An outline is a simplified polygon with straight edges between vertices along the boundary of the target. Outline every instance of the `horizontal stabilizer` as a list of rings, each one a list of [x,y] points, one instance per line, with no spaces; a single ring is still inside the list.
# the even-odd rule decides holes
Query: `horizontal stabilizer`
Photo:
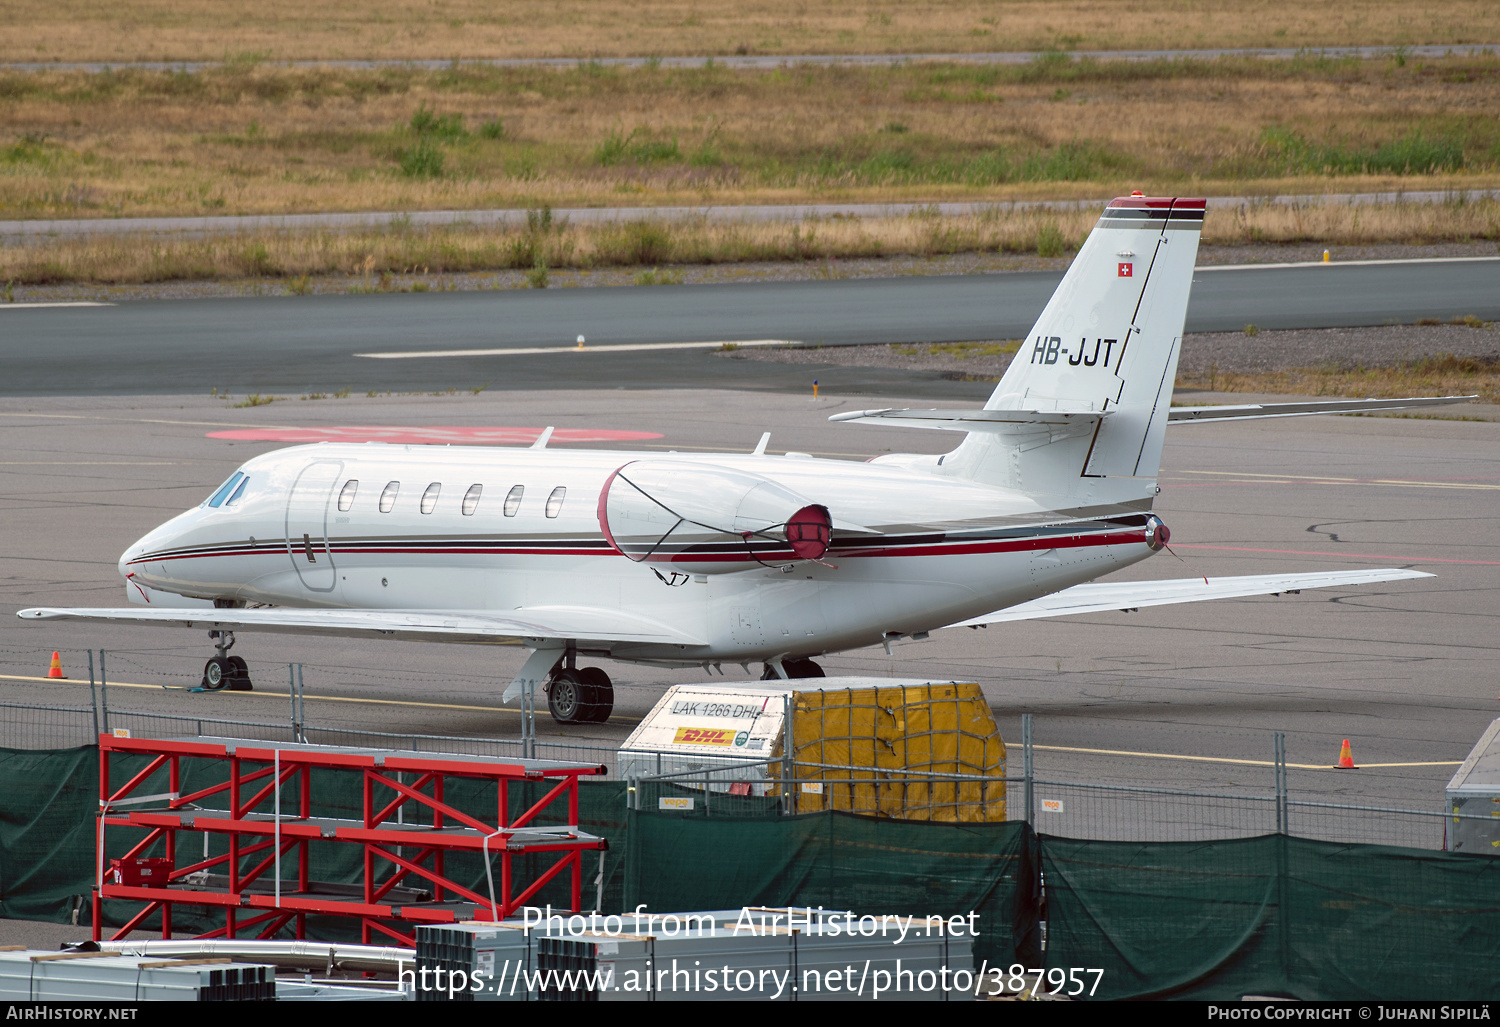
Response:
[[[1169,423],[1197,421],[1268,418],[1388,410],[1445,405],[1476,400],[1477,395],[1463,396],[1406,398],[1402,399],[1364,399],[1308,402],[1188,407],[1172,407],[1167,415]]]
[[[889,408],[849,412],[831,416],[830,421],[887,425],[897,427],[924,428],[972,432],[1007,432],[1019,426],[1032,425],[1092,425],[1106,415],[1100,411],[1022,410],[1018,409],[924,410]]]
[[[959,627],[1082,614],[1131,610],[1143,607],[1294,592],[1304,589],[1358,585],[1431,577],[1429,573],[1405,569],[1383,568],[1344,571],[1181,579],[1129,582],[1096,582],[1078,585],[1026,603],[949,625]]]
[[[522,645],[553,639],[566,639],[584,643],[663,643],[699,646],[705,642],[673,628],[619,611],[580,607],[519,608],[501,615],[475,611],[264,608],[196,610],[177,609],[123,608],[35,608],[18,611],[19,618],[31,620],[66,619],[111,622],[152,623],[210,630],[255,631],[347,637],[377,637],[410,640]]]

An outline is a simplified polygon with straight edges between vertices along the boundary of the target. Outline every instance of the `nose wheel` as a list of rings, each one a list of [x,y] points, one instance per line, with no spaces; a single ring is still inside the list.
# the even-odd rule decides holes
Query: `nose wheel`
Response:
[[[218,649],[218,654],[206,662],[199,688],[208,691],[230,690],[249,691],[253,689],[246,661],[242,657],[226,655],[235,640],[232,632],[210,631],[210,636]]]
[[[608,719],[613,707],[613,686],[608,676],[601,668],[589,667],[580,669],[562,668],[556,671],[547,689],[548,708],[553,720],[560,724],[601,723]]]

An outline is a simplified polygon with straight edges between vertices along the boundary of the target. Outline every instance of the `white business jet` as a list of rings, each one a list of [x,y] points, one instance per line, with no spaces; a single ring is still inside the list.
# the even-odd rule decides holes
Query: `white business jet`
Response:
[[[1205,201],[1132,196],[1111,202],[989,401],[975,410],[873,410],[837,415],[834,420],[959,431],[962,443],[945,455],[888,455],[863,463],[764,453],[666,456],[544,448],[466,448],[324,443],[280,450],[249,460],[203,503],[132,544],[118,562],[135,608],[22,610],[22,618],[159,623],[209,629],[219,648],[204,670],[206,687],[249,686],[244,660],[226,655],[234,631],[262,631],[525,646],[533,652],[505,696],[542,684],[559,723],[602,721],[612,710],[613,689],[604,671],[578,662],[600,658],[671,667],[761,663],[768,679],[822,676],[813,657],[963,626],[1430,576],[1400,569],[1088,584],[1163,549],[1170,533],[1152,508],[1165,427],[1171,421],[1280,416],[1418,405],[1438,400],[1354,401],[1242,407],[1169,408]]]

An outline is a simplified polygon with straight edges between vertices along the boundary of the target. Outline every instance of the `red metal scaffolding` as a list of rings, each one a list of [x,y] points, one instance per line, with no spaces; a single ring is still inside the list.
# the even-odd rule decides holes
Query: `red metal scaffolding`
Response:
[[[92,908],[94,939],[100,940],[102,899],[142,901],[146,905],[112,936],[122,939],[159,910],[164,938],[171,938],[173,905],[222,908],[226,924],[202,937],[273,936],[293,921],[297,938],[305,938],[307,914],[359,918],[363,943],[377,931],[404,945],[413,945],[416,924],[508,918],[557,875],[570,870],[572,910],[581,909],[582,853],[606,848],[606,840],[578,831],[578,777],[606,772],[596,765],[215,738],[171,739],[124,738],[100,735],[100,811]],[[362,819],[313,817],[313,770],[337,770],[361,775]],[[361,881],[355,886],[323,885],[309,879],[308,843],[318,840],[344,842],[363,847]],[[499,792],[494,823],[462,811],[443,800],[449,777],[494,782]],[[480,894],[445,875],[445,855],[466,851],[499,860],[498,877]],[[181,792],[183,759],[227,761],[228,780],[185,794]],[[226,835],[228,852],[179,865],[182,832]],[[556,782],[525,813],[509,818],[509,786],[526,781]],[[149,763],[121,786],[110,785],[111,752],[149,756]],[[144,828],[148,833],[120,857],[106,863],[107,835],[115,827]],[[516,879],[515,855],[556,852],[559,857],[527,883]],[[431,885],[431,901],[399,901],[410,879]],[[532,826],[545,810],[555,815],[566,802],[565,826]],[[165,768],[168,790],[138,795]],[[203,808],[199,803],[227,796],[227,809]],[[165,857],[146,859],[160,841]],[[416,775],[408,784],[397,775]]]

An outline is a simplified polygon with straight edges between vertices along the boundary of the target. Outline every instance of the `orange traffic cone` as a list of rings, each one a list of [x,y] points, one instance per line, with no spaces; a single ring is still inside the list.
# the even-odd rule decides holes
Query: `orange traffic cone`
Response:
[[[1349,740],[1344,739],[1337,765],[1338,769],[1356,769],[1352,756],[1352,752]]]
[[[60,653],[55,650],[52,655],[50,668],[47,675],[48,678],[65,679],[60,663]]]

